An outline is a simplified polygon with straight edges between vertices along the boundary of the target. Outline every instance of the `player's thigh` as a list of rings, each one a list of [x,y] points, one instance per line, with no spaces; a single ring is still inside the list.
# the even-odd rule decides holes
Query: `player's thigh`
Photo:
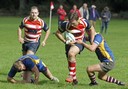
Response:
[[[24,71],[23,74],[23,80],[30,81],[31,80],[32,72],[30,71]]]
[[[74,54],[75,55],[79,53],[80,51],[80,50],[77,46],[73,45],[75,46],[71,46],[69,52],[67,53],[72,54]]]

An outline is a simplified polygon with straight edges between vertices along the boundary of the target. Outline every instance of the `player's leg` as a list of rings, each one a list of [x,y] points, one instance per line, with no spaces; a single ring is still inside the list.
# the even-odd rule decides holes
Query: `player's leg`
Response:
[[[67,56],[68,54],[68,61],[67,59],[68,63],[69,75],[69,76],[65,81],[67,82],[71,82],[75,81],[73,82],[77,81],[76,78],[76,56],[80,51],[80,50],[77,46],[73,45],[75,46],[71,46],[69,50]]]
[[[35,81],[32,79],[32,72],[30,71],[24,71],[23,74],[23,81],[27,82],[25,83],[31,83]]]
[[[76,55],[79,54],[80,54],[80,53],[84,48],[84,46],[80,44],[76,44],[73,46],[66,45],[65,49],[66,47],[66,50],[67,59],[69,60],[67,60],[68,62],[69,76],[65,81],[68,82],[72,82],[74,86],[75,85],[78,83],[76,76]],[[86,41],[84,37],[83,41],[85,42]]]
[[[92,86],[93,85],[98,85],[98,82],[97,84],[96,79],[95,72],[97,72],[101,71],[100,65],[99,64],[95,64],[95,65],[88,66],[86,70],[89,78],[91,82],[92,83],[88,84]]]
[[[52,81],[59,82],[59,79],[52,75],[51,71],[47,68],[45,64],[40,60],[40,62],[37,67],[38,67],[38,70],[43,73],[46,77]]]
[[[114,83],[118,85],[124,85],[126,84],[118,80],[111,76],[107,75],[107,71],[108,72],[113,69],[114,65],[114,62],[110,62],[104,63],[106,62],[100,64],[101,68],[102,71],[99,71],[98,76],[98,78],[105,81],[110,83]]]

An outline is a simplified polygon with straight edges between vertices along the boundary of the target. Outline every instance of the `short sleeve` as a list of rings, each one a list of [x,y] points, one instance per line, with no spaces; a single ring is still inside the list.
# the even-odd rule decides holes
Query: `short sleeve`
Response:
[[[49,28],[45,22],[44,23],[43,30],[46,32]]]
[[[23,20],[19,26],[22,30],[24,27]]]
[[[17,69],[13,66],[12,66],[8,74],[9,77],[14,77],[17,72]]]
[[[85,30],[88,31],[90,30],[91,26],[88,20],[84,19],[86,20],[84,20],[87,26]]]
[[[64,22],[58,26],[58,29],[62,34],[65,30],[66,32],[66,27],[68,23],[66,22]]]
[[[98,35],[95,35],[94,42],[95,43],[98,45],[101,43],[103,39],[101,35],[100,34],[96,34]]]

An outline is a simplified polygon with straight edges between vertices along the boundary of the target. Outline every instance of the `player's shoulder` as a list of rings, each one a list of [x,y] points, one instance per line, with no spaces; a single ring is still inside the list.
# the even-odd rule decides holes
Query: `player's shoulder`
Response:
[[[88,26],[89,22],[87,19],[80,17],[79,19],[81,24],[83,24],[87,26]]]
[[[103,40],[103,38],[101,34],[97,33],[95,36],[94,41],[98,41],[100,44]]]
[[[30,16],[27,16],[23,18],[23,22],[25,22],[29,20],[30,18]]]
[[[100,39],[102,39],[102,35],[98,33],[95,35],[95,38]]]
[[[69,22],[70,21],[65,21],[63,22],[59,25],[60,30],[61,29],[66,29]]]

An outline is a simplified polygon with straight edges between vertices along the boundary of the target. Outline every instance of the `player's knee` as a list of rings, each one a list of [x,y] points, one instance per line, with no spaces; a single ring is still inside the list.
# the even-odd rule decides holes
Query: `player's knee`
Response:
[[[87,72],[92,72],[92,68],[88,66],[86,69]]]
[[[69,52],[68,55],[68,57],[75,57],[75,53],[71,52]]]

